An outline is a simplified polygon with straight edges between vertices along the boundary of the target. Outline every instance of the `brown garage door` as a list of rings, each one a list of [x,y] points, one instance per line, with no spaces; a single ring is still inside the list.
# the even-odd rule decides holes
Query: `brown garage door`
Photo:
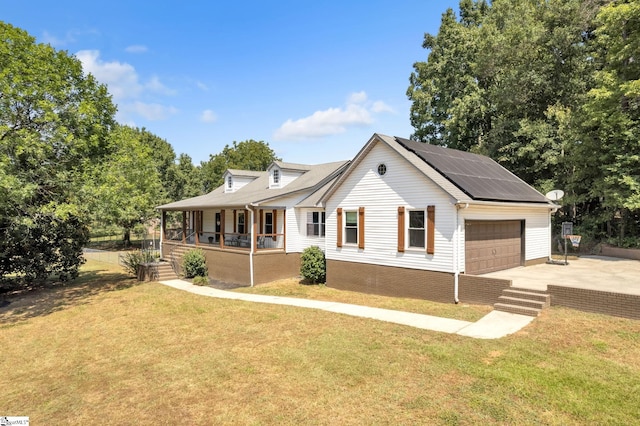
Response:
[[[516,267],[522,265],[522,221],[465,221],[465,274],[481,274]]]

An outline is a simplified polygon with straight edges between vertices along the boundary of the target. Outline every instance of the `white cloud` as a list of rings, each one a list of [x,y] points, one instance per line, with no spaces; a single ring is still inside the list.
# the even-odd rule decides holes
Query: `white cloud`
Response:
[[[125,51],[128,53],[144,53],[148,51],[148,49],[146,46],[142,45],[131,45],[127,47],[126,46]]]
[[[162,94],[167,95],[175,95],[176,91],[172,89],[167,88],[164,84],[162,84],[157,76],[152,76],[150,80],[143,86],[147,89],[153,92]]]
[[[116,61],[108,62],[103,61],[99,58],[100,52],[96,50],[84,50],[76,53],[76,56],[82,63],[84,71],[93,74],[96,79],[100,82],[107,85],[110,93],[116,102],[123,99],[130,98],[136,98],[142,92],[143,88],[139,81],[137,73],[134,67],[129,64]]]
[[[59,38],[52,34],[44,30],[42,38],[42,42],[46,44],[50,44],[52,46],[63,46],[70,42],[75,41],[71,33],[67,33],[64,38]]]
[[[344,107],[336,107],[318,111],[309,116],[295,120],[289,119],[278,128],[274,135],[274,139],[279,140],[290,140],[316,138],[345,132],[352,127],[371,125],[374,121],[372,113],[389,112],[392,110],[383,101],[377,101],[372,103],[368,101],[366,92],[363,91],[350,94]]]
[[[216,122],[218,118],[215,112],[211,110],[207,109],[202,112],[200,116],[200,120],[203,122],[207,123],[211,123]]]
[[[362,91],[360,92],[356,92],[349,95],[348,102],[349,104],[358,103],[362,103],[366,102],[367,98],[367,96],[366,92]]]
[[[161,95],[175,95],[175,91],[165,86],[155,74],[147,82],[141,82],[135,68],[128,63],[116,61],[102,61],[99,50],[84,50],[76,53],[76,57],[81,61],[84,71],[93,75],[99,82],[107,85],[109,93],[112,95],[114,102],[118,104],[118,112],[116,117],[119,122],[133,122],[136,116],[152,121],[163,120],[178,112],[176,108],[155,102],[145,102],[144,99],[146,94]]]
[[[197,87],[201,90],[207,92],[205,91],[209,91],[209,87],[205,84],[199,81],[197,81],[196,84]]]
[[[74,43],[79,39],[85,39],[88,37],[94,36],[100,34],[97,30],[89,28],[78,30],[80,29],[73,29],[69,30],[61,37],[55,35],[47,31],[43,31],[41,42],[60,48]]]
[[[378,113],[385,112],[393,113],[394,111],[392,108],[382,101],[375,101],[372,106],[371,109],[374,113]]]
[[[130,104],[125,105],[123,109],[127,112],[133,112],[151,121],[156,121],[163,120],[177,113],[178,111],[175,107],[167,106],[156,103],[146,103],[139,101],[137,101]]]

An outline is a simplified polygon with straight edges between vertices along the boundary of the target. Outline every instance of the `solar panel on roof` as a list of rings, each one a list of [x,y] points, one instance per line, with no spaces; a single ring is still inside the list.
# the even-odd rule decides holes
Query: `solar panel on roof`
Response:
[[[401,138],[395,138],[398,143],[408,150],[414,153],[421,159],[432,167],[469,196],[475,200],[525,202],[548,203],[547,199],[537,191],[489,157]]]

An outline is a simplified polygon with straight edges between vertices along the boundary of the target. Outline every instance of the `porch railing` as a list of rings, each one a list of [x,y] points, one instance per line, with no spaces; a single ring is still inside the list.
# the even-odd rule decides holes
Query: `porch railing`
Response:
[[[220,238],[224,235],[224,247],[236,249],[244,249],[249,250],[251,247],[251,234],[202,232],[198,236],[198,245],[203,246],[220,247]],[[284,249],[284,234],[257,234],[256,245],[256,250]],[[182,242],[182,229],[167,229],[167,241]],[[188,234],[185,240],[188,245],[195,245],[195,232],[188,230],[193,232]],[[173,231],[172,235],[168,231]]]
[[[183,228],[166,228],[165,234],[166,240],[173,241],[183,241]],[[195,242],[195,230],[188,228],[186,230],[186,235],[185,240],[190,244]]]

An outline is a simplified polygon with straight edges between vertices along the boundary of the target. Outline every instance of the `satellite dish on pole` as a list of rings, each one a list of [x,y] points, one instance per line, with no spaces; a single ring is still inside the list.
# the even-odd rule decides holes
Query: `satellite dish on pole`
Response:
[[[564,192],[561,190],[557,189],[549,192],[545,195],[545,197],[552,201],[556,201],[561,199],[564,195]]]

